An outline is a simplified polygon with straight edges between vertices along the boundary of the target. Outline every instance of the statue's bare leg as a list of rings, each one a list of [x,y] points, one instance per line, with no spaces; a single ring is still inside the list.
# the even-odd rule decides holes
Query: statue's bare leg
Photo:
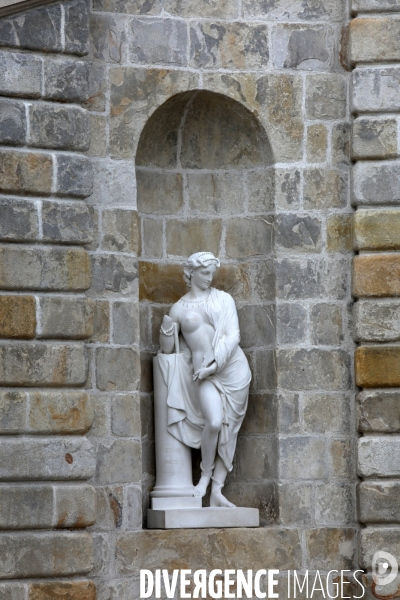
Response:
[[[221,399],[218,391],[211,382],[206,380],[199,383],[198,393],[199,393],[200,404],[205,420],[205,425],[202,433],[201,442],[201,453],[202,457],[201,468],[202,474],[199,482],[195,489],[195,496],[204,496],[214,470],[215,461],[217,452],[218,438],[222,425],[223,415]]]
[[[223,496],[222,491],[223,486],[228,472],[221,458],[218,456],[212,478],[212,484],[210,500],[210,507],[235,507],[235,505],[229,501]]]

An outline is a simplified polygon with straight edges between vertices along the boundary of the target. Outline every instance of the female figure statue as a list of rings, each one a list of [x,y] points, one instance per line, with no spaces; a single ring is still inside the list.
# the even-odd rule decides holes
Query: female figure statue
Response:
[[[215,271],[220,265],[219,260],[210,252],[200,252],[189,257],[184,268],[184,278],[190,289],[171,309],[169,316],[164,316],[160,332],[160,344],[163,354],[170,354],[175,350],[176,330],[180,331],[186,362],[179,361],[174,371],[170,378],[179,379],[179,385],[167,401],[169,409],[168,428],[171,434],[188,446],[201,448],[201,479],[195,488],[195,495],[204,496],[211,479],[212,483],[210,505],[216,507],[234,507],[223,495],[222,490],[227,474],[231,469],[238,433],[246,411],[251,375],[247,359],[239,346],[240,336],[237,313],[233,298],[227,293],[210,287]]]

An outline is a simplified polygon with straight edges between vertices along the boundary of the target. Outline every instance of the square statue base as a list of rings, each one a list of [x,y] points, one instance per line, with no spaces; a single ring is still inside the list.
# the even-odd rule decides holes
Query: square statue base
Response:
[[[147,527],[150,529],[179,529],[202,528],[224,528],[255,527],[259,527],[259,510],[254,508],[247,508],[237,507],[233,508],[211,507],[206,508],[179,508],[149,509],[147,512]]]

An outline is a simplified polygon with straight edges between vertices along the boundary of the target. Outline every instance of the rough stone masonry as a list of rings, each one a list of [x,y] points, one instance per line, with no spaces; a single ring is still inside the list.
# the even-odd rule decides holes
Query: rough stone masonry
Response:
[[[372,588],[369,572],[374,551],[385,550],[400,558],[400,283],[400,136],[400,4],[394,0],[126,0],[60,0],[23,11],[17,2],[0,21],[0,600],[132,600],[139,597],[139,568],[281,569],[280,594],[284,598],[285,570],[364,569],[368,597],[398,597],[398,580],[386,591]],[[218,285],[236,297],[245,349],[254,375],[249,408],[238,443],[238,453],[225,492],[234,502],[259,508],[263,526],[256,530],[147,531],[144,516],[155,473],[151,367],[161,317],[185,290],[180,271],[185,256],[207,248],[219,255],[223,264]]]

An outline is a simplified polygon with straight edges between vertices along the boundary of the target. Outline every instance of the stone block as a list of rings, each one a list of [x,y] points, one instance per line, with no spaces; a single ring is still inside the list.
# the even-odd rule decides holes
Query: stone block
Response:
[[[355,362],[356,384],[360,387],[370,388],[377,387],[396,387],[400,386],[400,365],[399,361],[400,355],[400,347],[394,346],[361,346],[356,349],[355,356]]]
[[[49,59],[44,62],[44,98],[64,102],[84,102],[89,100],[89,64],[82,61],[78,61],[71,59]]]
[[[218,531],[218,552],[215,552],[215,531],[211,530],[147,531],[123,533],[118,536],[116,551],[116,568],[119,575],[133,575],[139,568],[190,569],[240,569],[243,564],[251,563],[253,570],[264,569],[267,563],[278,569],[294,569],[301,556],[299,533],[296,529],[244,528]]]
[[[129,348],[99,348],[96,353],[97,385],[99,389],[103,391],[118,390],[136,390],[138,385],[140,373],[140,363],[138,354],[136,350]]]
[[[200,4],[194,0],[188,0],[183,4],[178,0],[165,0],[164,9],[169,14],[180,17],[218,17],[225,19],[233,19],[238,16],[236,3],[232,0],[205,0]]]
[[[353,122],[352,139],[352,156],[354,160],[367,159],[382,159],[395,158],[398,154],[397,131],[397,119],[388,117],[384,118],[372,118],[360,117]]]
[[[123,493],[123,485],[113,486],[96,487],[97,499],[97,512],[96,529],[100,529],[101,531],[114,530],[121,527],[125,511],[125,507]]]
[[[164,264],[141,261],[139,264],[140,277],[139,282],[139,297],[140,301],[147,301],[164,304],[171,304],[177,302],[187,291],[187,287],[183,279],[183,275],[182,266],[177,264]]]
[[[315,169],[308,169],[304,171],[304,208],[309,209],[342,208],[346,205],[348,188],[347,176],[339,170]]]
[[[187,257],[196,252],[202,251],[205,248],[216,255],[219,253],[220,242],[222,230],[222,222],[218,219],[196,219],[181,221],[175,219],[167,220],[166,228],[167,250],[167,254],[176,256]]]
[[[351,124],[347,122],[337,123],[332,128],[331,146],[332,156],[332,164],[336,166],[342,166],[349,165],[351,162],[350,158],[351,150]]]
[[[113,64],[123,62],[127,54],[127,39],[125,29],[125,19],[120,16],[114,16],[111,14],[104,14],[92,13],[90,17],[91,49],[94,59]]]
[[[57,194],[63,196],[69,196],[85,198],[91,195],[93,191],[93,172],[91,162],[87,157],[76,155],[57,155]]]
[[[178,173],[165,173],[153,171],[144,171],[139,168],[136,174],[138,206],[138,210],[142,213],[154,215],[177,215],[183,210],[183,186],[182,175]]]
[[[114,204],[129,206],[133,209],[136,207],[136,195],[135,172],[134,165],[123,161],[96,161],[93,165],[94,177],[92,198],[88,201],[99,205],[103,205],[107,208]]]
[[[98,448],[96,480],[99,483],[127,483],[140,482],[142,475],[141,446],[141,442],[137,440],[117,439],[111,443],[107,444],[100,444]]]
[[[274,344],[275,340],[275,307],[272,305],[258,306],[260,305],[246,305],[238,309],[239,325],[241,333],[241,346],[245,348],[265,346]]]
[[[299,304],[295,303],[279,304],[277,307],[277,337],[278,343],[294,343],[304,341],[306,332],[307,312],[305,308]]]
[[[282,434],[296,434],[300,432],[300,419],[299,394],[287,392],[278,394],[278,422],[277,431]]]
[[[352,73],[352,95],[351,97],[352,107],[355,112],[385,112],[398,111],[400,106],[400,99],[399,95],[400,83],[400,68],[394,67],[377,67],[371,68],[355,69]]]
[[[202,22],[192,23],[190,30],[190,65],[195,68],[211,68],[246,69],[264,69],[268,66],[269,57],[268,28],[266,24],[260,24],[240,22]]]
[[[399,510],[400,496],[400,483],[395,481],[384,481],[380,483],[366,481],[359,484],[358,488],[359,510],[359,518],[362,523],[398,523],[400,520]]]
[[[396,161],[385,162],[365,161],[358,161],[353,168],[353,202],[356,204],[375,205],[400,204],[400,194],[399,190],[400,174],[400,162]]]
[[[39,300],[41,318],[40,329],[37,337],[41,338],[80,339],[90,338],[93,333],[93,320],[94,302],[88,299],[57,296],[55,297],[41,297]]]
[[[264,256],[270,252],[272,247],[273,223],[272,216],[268,217],[238,218],[231,219],[226,222],[226,235],[225,244],[227,257],[232,258],[246,258],[256,256]]]
[[[47,485],[13,485],[0,486],[0,521],[1,529],[37,529],[46,528],[48,529],[53,527],[53,513],[54,509],[53,500],[54,493],[53,486]]]
[[[86,244],[93,241],[93,208],[87,206],[85,202],[76,201],[72,203],[60,202],[42,201],[42,223],[43,241],[79,244]]]
[[[195,212],[210,214],[230,214],[240,213],[243,209],[245,195],[244,188],[244,178],[242,173],[224,172],[200,173],[188,173],[187,178],[187,188],[191,207]],[[256,194],[263,198],[257,203],[253,190],[249,191],[250,203],[253,207],[249,207],[251,211],[262,212],[269,209],[261,207],[266,204],[263,201],[264,189],[260,189],[262,183],[260,180],[261,173],[256,171],[258,186]],[[259,204],[260,210],[255,209],[254,205]],[[248,174],[248,178],[251,178],[251,174]]]
[[[400,432],[400,395],[398,390],[365,390],[357,394],[358,406],[358,426],[360,431],[370,432],[374,431],[384,433],[396,433]]]
[[[13,434],[21,432],[26,429],[27,400],[27,396],[25,392],[15,391],[2,391],[0,394],[0,434]]]
[[[93,533],[92,536],[94,547],[94,566],[90,576],[96,576],[109,579],[111,578],[111,562],[113,554],[110,547],[108,534],[100,533]]]
[[[52,5],[34,9],[14,17],[9,17],[8,21],[15,32],[15,41],[10,45],[30,50],[35,50],[47,52],[62,52],[61,30],[62,14],[60,5]],[[0,44],[8,46],[10,44],[6,41]]]
[[[358,439],[358,473],[360,477],[388,478],[393,477],[399,477],[400,473],[400,436],[369,436]]]
[[[330,30],[325,26],[318,26],[283,24],[279,24],[273,29],[272,44],[273,49],[272,54],[275,68],[283,68],[307,70],[328,70],[332,60],[332,40]]]
[[[29,247],[9,245],[2,245],[0,249],[0,258],[2,266],[2,271],[0,275],[0,289],[9,290],[29,289],[34,290],[50,290],[83,291],[89,289],[91,282],[91,272],[89,258],[87,252],[80,248],[71,248],[43,247],[37,246]]]
[[[89,13],[90,9],[89,4],[86,0],[73,0],[66,3],[64,7],[65,21],[64,29],[65,41],[65,51],[68,53],[80,55],[86,55],[89,51]]]
[[[275,482],[260,482],[249,485],[246,483],[229,483],[224,486],[224,495],[237,506],[246,506],[258,509],[260,526],[274,525],[277,521],[279,512],[277,488]]]
[[[90,114],[90,132],[89,137],[90,143],[88,151],[86,153],[87,156],[94,157],[105,158],[107,154],[107,126],[108,124],[106,116],[94,114]]]
[[[4,386],[37,386],[56,387],[81,385],[85,383],[87,378],[88,361],[84,347],[78,344],[50,345],[43,343],[10,343],[2,342],[0,346],[0,384]]]
[[[327,148],[327,130],[324,124],[312,124],[307,129],[307,161],[310,163],[320,163],[325,162],[326,158]]]
[[[110,329],[110,307],[109,302],[105,301],[96,301],[94,308],[94,332],[91,338],[92,342],[102,343],[106,343],[109,341]]]
[[[27,241],[32,241],[37,239],[39,234],[37,203],[17,198],[4,197],[0,197],[0,240],[12,242]]]
[[[371,568],[373,556],[378,549],[389,553],[396,557],[398,557],[400,553],[400,540],[398,527],[391,527],[379,528],[369,527],[361,530],[360,547],[360,568]]]
[[[27,54],[6,52],[0,51],[0,92],[4,95],[23,97],[37,98],[41,96],[42,90],[42,58]]]
[[[54,516],[55,520],[54,524],[55,528],[84,528],[93,525],[96,521],[96,490],[92,486],[86,485],[69,485],[67,486],[55,486],[55,512]]]
[[[26,132],[26,122],[24,105],[20,102],[11,101],[0,97],[0,144],[21,145],[25,144]]]
[[[142,246],[142,255],[149,258],[163,258],[163,253],[164,240],[163,237],[163,221],[154,219],[145,219],[141,219],[143,233]]]
[[[43,434],[82,434],[87,432],[93,424],[94,418],[94,412],[93,399],[85,392],[81,391],[77,392],[73,391],[43,391],[37,392],[33,391],[29,393],[28,429],[30,433]]]
[[[25,192],[38,195],[43,194],[50,194],[52,189],[53,163],[52,157],[47,154],[31,152],[18,152],[11,150],[0,150],[0,190],[9,193],[23,193]]]
[[[278,488],[279,492],[279,519],[283,526],[289,526],[310,525],[313,517],[312,486],[310,483],[280,483]]]
[[[82,103],[83,107],[91,111],[98,112],[104,112],[106,105],[106,96],[108,81],[106,73],[107,65],[99,63],[92,63],[88,75],[88,82],[87,99]]]
[[[336,2],[331,2],[328,0],[323,0],[316,5],[307,4],[306,6],[299,0],[278,0],[271,4],[261,0],[244,0],[243,5],[243,11],[246,18],[252,18],[257,17],[263,20],[265,19],[273,21],[326,21],[330,22],[335,21],[341,22],[345,8],[342,1]]]
[[[337,305],[326,303],[321,303],[313,306],[311,310],[310,320],[311,330],[311,342],[313,345],[324,346],[339,346],[343,341],[344,337],[342,319],[342,307]]]
[[[248,196],[248,208],[250,212],[263,213],[268,212],[273,210],[275,205],[275,180],[277,177],[274,169],[267,168],[263,171],[250,171],[246,173],[246,180]],[[231,209],[239,213],[243,210],[244,200],[245,196],[240,179],[236,176],[236,181],[233,180],[234,174],[229,172],[229,179],[234,181],[233,189],[229,191],[231,195],[235,194],[235,200]]]
[[[356,520],[356,506],[354,484],[339,482],[329,483],[318,484],[315,489],[316,498],[315,515],[315,521],[317,525],[328,526],[337,525],[341,526],[346,525],[352,525]]]
[[[354,304],[353,311],[355,334],[355,341],[362,342],[388,342],[400,340],[400,302],[397,300],[387,300],[383,299],[378,301],[365,299],[367,300],[360,300]]]
[[[400,234],[399,230],[400,224],[400,209],[378,210],[359,209],[354,216],[354,248],[357,250],[395,250],[400,248]]]
[[[35,337],[36,325],[36,304],[34,296],[19,296],[7,295],[5,296],[0,296],[0,337],[5,338],[12,338],[29,339]]]
[[[55,106],[49,103],[36,103],[30,105],[29,110],[30,129],[29,136],[29,145],[42,148],[51,148],[63,150],[73,150],[84,151],[89,148],[89,117],[86,111],[77,107],[71,107]]]
[[[106,0],[94,0],[93,8],[95,11],[108,12],[112,12],[143,15],[155,15],[161,13],[162,8],[161,4],[161,0],[140,0],[134,3],[129,0]]]
[[[93,476],[96,465],[96,458],[93,447],[85,438],[69,436],[65,438],[32,438],[28,439],[4,438],[0,439],[0,454],[1,458],[0,481],[31,480],[85,480]]]
[[[282,214],[277,216],[276,223],[276,243],[280,250],[289,250],[293,252],[319,252],[322,246],[321,229],[321,222],[318,218],[308,217],[309,216],[302,217],[295,214]]]
[[[356,536],[356,530],[348,528],[333,528],[325,528],[313,529],[306,531],[306,544],[308,556],[308,560],[307,564],[312,569],[350,569],[355,568]]]
[[[138,64],[168,65],[185,66],[187,63],[187,50],[188,44],[186,23],[180,20],[165,18],[145,18],[135,17],[130,22],[130,40],[129,57],[131,62]]]
[[[346,479],[352,478],[355,470],[355,456],[354,439],[353,437],[349,439],[333,439],[329,445],[329,451],[332,473],[335,478]]]
[[[127,296],[131,294],[137,290],[137,285],[138,271],[136,258],[116,255],[112,254],[106,255],[95,255],[92,257],[93,271],[93,283],[91,291],[94,295],[112,296],[115,294]]]
[[[344,350],[321,350],[317,349],[283,350],[277,351],[277,363],[278,385],[284,389],[296,391],[299,390],[314,390],[321,389],[336,391],[349,388],[350,382],[350,363],[349,356]]]
[[[349,49],[350,59],[353,64],[396,61],[400,61],[400,50],[398,44],[398,38],[400,34],[400,19],[388,16],[379,17],[357,18],[350,21],[349,38]]]
[[[400,296],[400,254],[391,253],[393,254],[369,254],[356,256],[353,260],[353,296],[358,297],[373,297]]]
[[[139,333],[139,312],[137,303],[125,302],[117,302],[113,303],[112,310],[113,338],[112,340],[114,344],[125,345],[131,345],[135,344],[139,345],[140,340]]]
[[[351,251],[353,246],[353,214],[338,214],[328,216],[326,227],[326,243],[328,252],[337,252],[346,253]]]
[[[347,261],[342,259],[336,260],[332,259],[328,260],[321,260],[317,258],[311,259],[280,259],[275,262],[277,283],[277,298],[284,300],[314,298],[330,296],[338,300],[344,297],[347,292],[349,267]]]
[[[0,579],[19,578],[68,576],[88,573],[93,567],[93,547],[90,533],[63,533],[47,533],[1,534],[0,539]]]
[[[307,118],[312,120],[317,119],[327,120],[344,118],[346,115],[346,81],[343,76],[335,74],[311,74],[307,76],[306,93],[306,114]]]
[[[273,391],[276,386],[276,359],[274,350],[270,349],[257,349],[250,354],[250,359],[249,361],[252,365],[253,380],[252,385],[252,391],[260,392],[263,391]]]
[[[78,580],[74,581],[67,581],[31,583],[29,584],[28,593],[28,600],[96,600],[96,586],[93,582],[86,580]]]
[[[126,394],[118,395],[112,400],[111,409],[111,426],[112,432],[116,435],[124,437],[135,437],[139,438],[141,434],[140,401],[139,395],[137,393],[133,394]]]
[[[283,209],[294,209],[299,207],[300,203],[300,171],[297,169],[288,170],[284,169],[275,169],[275,200],[276,208]]]
[[[348,432],[351,420],[350,417],[351,399],[346,395],[342,394],[329,394],[320,392],[313,394],[305,394],[303,397],[303,423],[304,431],[310,434],[330,432],[335,432],[341,434]]]
[[[351,5],[352,12],[356,13],[360,11],[365,12],[393,12],[400,11],[400,6],[393,2],[393,0],[352,0],[352,7]]]
[[[327,468],[327,455],[325,439],[322,437],[315,437],[299,436],[280,440],[279,447],[279,478],[284,479],[321,479],[326,476]]]
[[[261,393],[250,394],[248,407],[246,413],[241,429],[241,433],[246,434],[266,434],[275,433],[277,422],[277,402],[275,394]]]
[[[0,583],[0,596],[1,600],[25,600],[26,596],[24,584],[15,582],[9,582],[5,583]]]
[[[102,226],[103,230],[102,247],[104,250],[114,252],[126,252],[138,254],[140,242],[140,229],[138,215],[137,211],[133,210],[115,209],[110,210],[106,210],[102,212]]]

